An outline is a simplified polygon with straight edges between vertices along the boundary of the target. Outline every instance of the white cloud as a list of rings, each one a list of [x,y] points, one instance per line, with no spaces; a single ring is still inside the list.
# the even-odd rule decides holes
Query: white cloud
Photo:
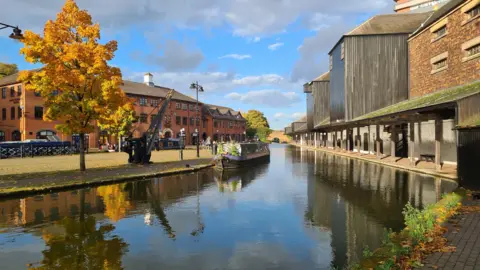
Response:
[[[229,58],[239,60],[249,59],[252,58],[251,55],[245,54],[246,55],[234,54],[227,54],[229,55],[225,55],[218,58],[220,59]]]
[[[278,49],[280,47],[284,45],[285,44],[281,42],[277,42],[277,43],[272,44],[268,46],[268,49],[274,51]]]
[[[287,115],[285,113],[279,112],[274,114],[274,118],[283,118]]]
[[[392,0],[344,0],[340,1],[320,0],[313,1],[309,0],[284,1],[272,0],[239,0],[235,1],[215,0],[187,0],[183,1],[173,0],[152,1],[148,0],[125,1],[109,0],[83,0],[77,2],[81,9],[87,9],[92,16],[94,21],[98,21],[103,29],[108,28],[120,32],[122,28],[136,24],[155,28],[163,26],[167,27],[196,28],[209,28],[229,24],[234,35],[252,37],[280,33],[299,18],[317,13],[330,14],[357,14],[371,12],[386,8],[390,10],[394,3]],[[18,25],[23,29],[30,29],[41,30],[48,19],[53,19],[60,10],[64,2],[55,0],[35,1],[30,0],[16,1],[2,0],[2,7],[0,14],[1,20],[14,25]],[[22,17],[18,16],[18,10],[22,10]]]
[[[240,93],[234,92],[226,95],[225,97],[233,100],[240,101],[246,104],[261,105],[272,107],[290,106],[297,103],[301,100],[300,96],[294,92],[283,92],[279,90],[267,89],[266,90],[250,91],[246,93]]]
[[[304,112],[295,112],[297,113],[293,113],[291,116],[292,119],[296,120],[298,119],[306,116],[306,113]]]
[[[254,43],[256,43],[260,41],[262,39],[259,37],[255,37],[253,40]]]
[[[136,81],[143,81],[143,76],[145,72],[151,72],[153,75],[153,79],[156,84],[159,85],[175,89],[180,91],[188,89],[189,83],[192,81],[198,81],[204,88],[207,94],[213,92],[225,92],[230,91],[238,87],[249,87],[272,86],[278,89],[290,90],[298,84],[293,84],[283,77],[277,74],[265,74],[254,76],[241,76],[232,72],[178,72],[157,72],[146,70],[139,72],[132,72],[123,74],[125,79]]]

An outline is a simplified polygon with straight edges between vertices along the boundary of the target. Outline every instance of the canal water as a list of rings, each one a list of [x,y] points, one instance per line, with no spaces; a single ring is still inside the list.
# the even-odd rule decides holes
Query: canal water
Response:
[[[442,194],[457,188],[455,183],[342,157],[278,144],[271,146],[271,162],[236,173],[222,175],[212,170],[204,170],[197,173],[46,194],[0,201],[0,269],[24,269],[28,268],[63,269],[268,269],[339,269],[361,258],[364,245],[373,248],[380,246],[387,227],[397,231],[403,227],[402,208],[409,201],[418,208],[437,201]]]

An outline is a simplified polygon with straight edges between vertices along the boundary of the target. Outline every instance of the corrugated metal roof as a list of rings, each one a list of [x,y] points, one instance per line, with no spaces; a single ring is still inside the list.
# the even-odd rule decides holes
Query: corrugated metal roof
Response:
[[[435,22],[437,21],[461,4],[468,2],[465,0],[450,0],[449,2],[445,4],[436,11],[435,11],[420,25],[412,35],[412,37],[415,36],[423,30],[431,25]]]
[[[327,72],[323,74],[314,79],[313,81],[319,82],[320,81],[330,81],[330,72]]]
[[[408,34],[412,33],[419,28],[422,23],[433,13],[431,12],[424,13],[417,13],[397,14],[393,14],[377,15],[372,17],[345,35],[345,36],[366,35],[389,34]]]

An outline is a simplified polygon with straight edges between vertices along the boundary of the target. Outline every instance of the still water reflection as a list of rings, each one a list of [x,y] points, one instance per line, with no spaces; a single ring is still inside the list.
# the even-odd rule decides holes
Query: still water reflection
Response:
[[[385,228],[401,229],[403,225],[401,210],[407,201],[418,207],[435,202],[442,194],[456,188],[454,183],[363,162],[281,145],[271,145],[272,156],[270,164],[251,168],[241,173],[219,174],[210,169],[194,174],[157,178],[146,181],[125,183],[0,201],[0,269],[38,268],[43,269],[225,269],[329,269],[333,266],[340,268],[358,259],[364,246],[377,247],[381,242]]]

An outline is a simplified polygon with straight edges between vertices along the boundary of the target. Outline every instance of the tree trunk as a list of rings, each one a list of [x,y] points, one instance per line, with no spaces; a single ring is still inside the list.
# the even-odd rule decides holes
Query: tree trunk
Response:
[[[84,133],[80,133],[79,135],[80,139],[80,171],[84,171],[86,170],[85,159],[85,135]]]
[[[117,135],[118,137],[118,141],[117,152],[121,152],[121,145],[122,147],[121,140],[121,135]]]

